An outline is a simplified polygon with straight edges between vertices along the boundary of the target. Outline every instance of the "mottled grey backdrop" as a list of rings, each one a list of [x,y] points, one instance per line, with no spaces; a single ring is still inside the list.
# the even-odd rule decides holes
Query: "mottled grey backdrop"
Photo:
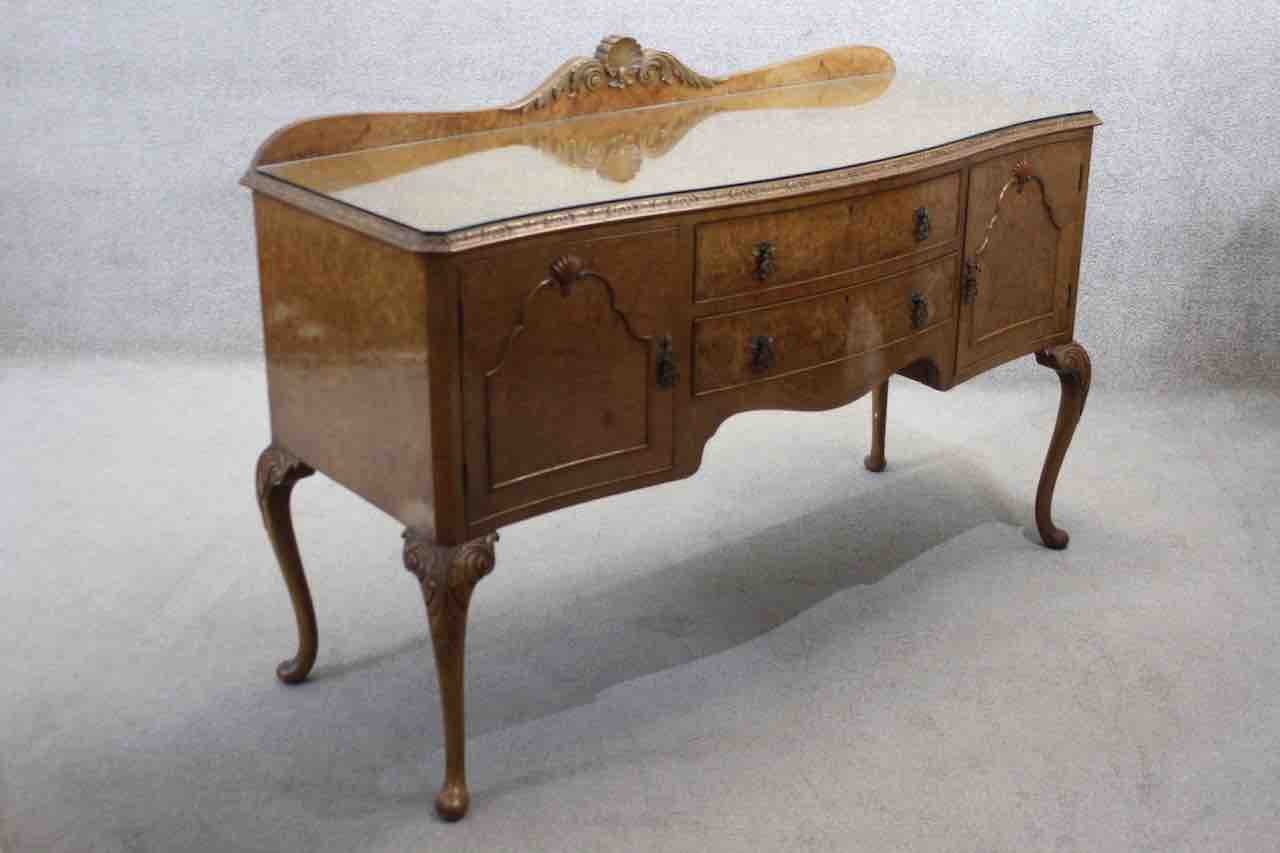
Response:
[[[902,68],[1047,92],[1086,92],[1105,123],[1097,138],[1077,335],[1093,352],[1099,383],[1125,385],[1193,379],[1203,382],[1275,381],[1280,365],[1280,175],[1280,91],[1275,83],[1280,29],[1263,7],[1195,2],[1131,5],[1107,0],[910,5],[787,0],[756,4],[726,2],[518,4],[488,0],[362,4],[290,0],[270,3],[153,2],[1,3],[5,24],[0,39],[4,203],[0,207],[0,356],[36,358],[57,354],[253,356],[261,346],[249,199],[236,181],[258,143],[275,128],[299,117],[342,111],[466,108],[522,96],[570,54],[590,53],[604,33],[626,32],[711,74],[740,70],[841,43],[873,43],[888,48]]]

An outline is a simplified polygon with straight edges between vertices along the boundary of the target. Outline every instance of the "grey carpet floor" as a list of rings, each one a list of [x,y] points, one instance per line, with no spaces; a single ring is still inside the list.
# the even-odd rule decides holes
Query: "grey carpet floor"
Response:
[[[888,472],[865,473],[869,403],[818,414],[759,412],[732,418],[711,442],[697,477],[515,524],[504,531],[495,572],[473,602],[468,662],[472,815],[458,826],[438,823],[429,807],[443,764],[436,689],[421,599],[400,563],[398,526],[321,476],[295,490],[295,518],[319,613],[322,651],[312,682],[292,689],[275,683],[273,665],[294,650],[292,614],[255,511],[251,467],[267,436],[261,367],[78,361],[57,366],[3,365],[0,385],[0,849],[25,851],[788,850],[1032,851],[1267,851],[1280,848],[1280,512],[1280,396],[1211,389],[1176,396],[1095,390],[1059,487],[1055,516],[1073,535],[1070,550],[1052,553],[1034,543],[1031,502],[1058,395],[1052,375],[1023,362],[943,396],[900,379],[891,393]]]

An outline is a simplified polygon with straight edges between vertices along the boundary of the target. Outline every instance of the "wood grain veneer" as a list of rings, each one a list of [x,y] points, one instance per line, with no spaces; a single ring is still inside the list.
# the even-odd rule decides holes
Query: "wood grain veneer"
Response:
[[[319,470],[405,524],[404,564],[422,586],[439,676],[446,745],[445,781],[435,801],[440,816],[458,820],[470,805],[465,769],[463,646],[472,591],[495,568],[498,527],[577,503],[692,475],[708,440],[729,416],[754,409],[820,410],[874,393],[870,471],[884,471],[889,377],[897,373],[943,391],[1005,361],[1030,353],[1059,375],[1063,396],[1036,496],[1035,521],[1046,546],[1065,548],[1069,536],[1051,521],[1052,495],[1091,383],[1091,362],[1073,337],[1094,114],[1043,116],[925,150],[811,174],[521,215],[445,233],[424,233],[335,198],[353,181],[383,181],[515,144],[606,181],[631,181],[709,116],[733,111],[846,107],[873,101],[891,85],[894,61],[877,47],[843,47],[722,79],[693,70],[671,55],[612,35],[589,57],[572,58],[527,97],[495,109],[448,113],[359,114],[310,120],[283,128],[262,144],[243,182],[253,189],[272,434],[255,472],[260,510],[295,609],[300,647],[276,672],[286,684],[304,681],[318,656],[316,618],[294,535],[288,502],[295,483]],[[355,152],[371,154],[308,167],[310,190],[260,171],[262,165]],[[827,80],[847,80],[824,89],[804,85]]]
[[[697,228],[695,299],[705,303],[744,292],[760,292],[798,281],[925,251],[958,236],[960,175],[952,174],[899,188],[806,207],[794,207],[771,214],[751,214],[701,225]],[[773,257],[772,268],[763,274],[754,250],[764,241],[770,245]],[[928,226],[922,230],[917,224],[917,211],[922,211]]]
[[[957,256],[953,254],[909,271],[815,295],[730,314],[700,318],[694,325],[694,393],[699,396],[737,385],[776,380],[813,367],[878,350],[907,337],[921,334],[935,325],[949,323],[954,316]],[[766,367],[753,358],[752,340],[763,337],[774,354]],[[913,298],[926,300],[922,323],[913,309]]]

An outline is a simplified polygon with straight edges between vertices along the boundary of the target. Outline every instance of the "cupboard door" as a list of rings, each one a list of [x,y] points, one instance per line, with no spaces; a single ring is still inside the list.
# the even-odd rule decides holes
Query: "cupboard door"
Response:
[[[1089,140],[1073,140],[1029,149],[978,164],[970,171],[964,266],[962,270],[958,365],[960,369],[985,360],[995,361],[1030,350],[1038,340],[1071,331],[1081,245],[1090,145]]]
[[[468,519],[472,524],[540,501],[669,469],[673,462],[674,385],[678,380],[688,332],[679,332],[677,319],[687,328],[687,280],[675,228],[635,235],[551,244],[460,263],[462,292],[463,397]]]

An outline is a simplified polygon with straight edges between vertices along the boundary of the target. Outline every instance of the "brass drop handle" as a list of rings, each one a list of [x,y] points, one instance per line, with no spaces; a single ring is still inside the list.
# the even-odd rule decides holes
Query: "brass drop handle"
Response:
[[[666,389],[674,387],[679,382],[679,371],[673,347],[671,335],[667,334],[660,338],[658,345],[656,372],[656,380],[658,387]]]
[[[912,291],[910,298],[911,324],[912,328],[917,330],[922,329],[928,324],[929,310],[927,297],[918,291]]]
[[[774,346],[774,338],[770,336],[758,335],[752,337],[750,342],[751,360],[751,370],[756,373],[764,373],[773,367],[776,362],[776,354]]]
[[[753,276],[756,280],[763,281],[768,279],[775,270],[775,247],[772,242],[765,240],[755,244],[752,251],[754,262]]]
[[[915,235],[916,242],[923,242],[929,238],[931,231],[931,225],[929,212],[927,207],[921,206],[914,211]]]
[[[974,304],[978,291],[978,273],[981,268],[976,259],[969,259],[964,262],[961,290],[961,303],[966,304]]]

